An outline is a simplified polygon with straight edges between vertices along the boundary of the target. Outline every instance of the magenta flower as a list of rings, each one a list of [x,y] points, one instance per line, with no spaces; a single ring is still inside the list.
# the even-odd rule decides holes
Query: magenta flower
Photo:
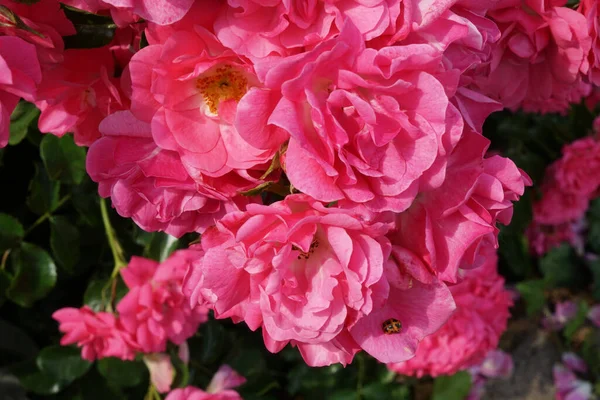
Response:
[[[246,212],[230,213],[204,234],[201,244],[204,254],[194,265],[186,279],[186,292],[193,304],[200,303],[214,309],[216,318],[232,318],[236,322],[244,320],[252,330],[261,327],[266,346],[272,352],[280,351],[287,343],[297,346],[308,365],[316,366],[339,362],[347,364],[361,347],[380,361],[403,360],[412,356],[419,341],[442,326],[455,307],[447,288],[433,277],[413,255],[412,263],[419,266],[418,272],[404,271],[396,262],[387,262],[391,248],[384,235],[389,226],[382,223],[368,224],[346,210],[326,207],[305,195],[292,195],[270,206],[249,205]],[[389,319],[401,321],[402,328],[394,335],[385,334],[382,325]],[[412,285],[408,285],[411,276],[415,277]],[[408,251],[402,256],[408,259]]]
[[[31,100],[35,94],[36,86],[41,80],[41,70],[34,45],[28,43],[21,38],[8,36],[2,36],[0,39],[0,149],[8,144],[9,135],[10,117],[18,102],[20,97]]]
[[[191,308],[183,295],[181,287],[184,276],[191,262],[200,256],[195,250],[181,250],[170,256],[167,260],[160,264],[152,260],[137,257],[133,257],[127,267],[121,270],[121,276],[130,290],[117,305],[120,320],[123,326],[132,336],[143,352],[147,353],[158,352],[164,352],[168,341],[178,345],[182,343],[194,334],[198,328],[199,324],[207,320],[207,310],[199,306]]]
[[[205,391],[195,387],[189,386],[185,388],[172,390],[165,400],[242,400],[242,398],[236,391],[230,390],[245,383],[246,379],[227,365],[222,365],[212,379]]]
[[[65,334],[59,343],[64,346],[76,343],[82,350],[82,358],[91,361],[106,357],[115,357],[126,360],[133,360],[139,348],[131,336],[123,327],[118,319],[111,313],[102,312],[94,313],[89,307],[85,306],[80,309],[72,308],[63,308],[55,312],[52,317],[59,322],[59,330]]]
[[[489,376],[508,373],[511,364],[501,355],[489,352],[496,349],[500,337],[506,328],[507,321],[510,315],[509,308],[512,304],[510,294],[504,288],[504,280],[497,272],[497,258],[494,247],[488,245],[482,253],[486,260],[482,266],[468,271],[461,271],[464,275],[463,281],[449,288],[457,306],[456,311],[441,329],[421,341],[414,358],[401,363],[388,364],[389,368],[401,374],[418,376],[429,375],[434,376],[451,374],[464,370],[482,363],[478,370],[482,375]]]
[[[592,43],[588,31],[585,17],[576,11],[566,7],[553,6],[556,2],[509,0],[498,3],[498,7],[487,15],[501,28],[502,36],[496,45],[486,74],[476,81],[482,92],[499,101],[507,108],[516,109],[521,107],[529,112],[566,112],[569,104],[578,102],[590,92],[590,86],[581,79],[588,73],[589,65],[587,58]]]
[[[121,216],[131,218],[143,229],[149,231],[164,231],[174,236],[179,237],[188,232],[202,232],[229,211],[237,210],[252,200],[245,197],[238,197],[233,201],[223,197],[220,193],[246,179],[233,173],[218,179],[207,179],[201,183],[195,182],[188,174],[176,152],[159,149],[152,139],[150,125],[138,120],[128,111],[114,113],[101,122],[100,129],[103,136],[90,147],[86,160],[87,172],[93,180],[99,183],[99,194],[103,197],[111,197],[113,205]]]

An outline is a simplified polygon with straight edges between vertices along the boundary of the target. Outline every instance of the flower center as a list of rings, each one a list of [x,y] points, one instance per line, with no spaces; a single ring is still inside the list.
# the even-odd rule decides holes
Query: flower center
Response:
[[[212,113],[217,114],[219,103],[222,101],[232,100],[239,101],[247,91],[247,78],[240,72],[235,70],[229,65],[225,65],[217,68],[211,73],[199,77],[196,83],[196,86],[202,95],[206,104]]]
[[[298,250],[301,252],[300,253],[297,258],[299,260],[308,260],[310,256],[314,253],[319,246],[319,242],[317,239],[313,239],[308,252],[304,252],[295,246],[291,246],[294,250]]]

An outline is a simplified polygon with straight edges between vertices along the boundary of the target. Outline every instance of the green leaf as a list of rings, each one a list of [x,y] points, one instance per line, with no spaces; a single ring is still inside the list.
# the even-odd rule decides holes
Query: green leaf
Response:
[[[36,344],[24,330],[7,321],[0,319],[0,348],[4,361],[9,354],[19,361],[35,356],[39,350],[38,349]]]
[[[203,364],[209,364],[215,362],[221,355],[225,349],[225,332],[223,326],[218,321],[212,320],[201,325],[201,329],[200,330],[201,334],[202,352],[199,361]]]
[[[451,376],[441,376],[435,379],[434,384],[432,400],[463,400],[469,393],[472,383],[470,374],[464,370]]]
[[[3,396],[2,399],[9,400],[29,400],[24,389],[20,383],[18,378],[12,374],[8,374],[4,371],[0,370],[0,382],[2,383],[0,387],[0,395]]]
[[[592,291],[592,295],[596,301],[600,301],[600,260],[594,260],[596,261],[588,262],[588,266],[592,273],[593,277]]]
[[[337,391],[331,395],[330,399],[333,400],[359,400],[359,396],[356,390],[355,390],[343,389],[345,390]]]
[[[11,252],[11,263],[15,273],[11,284],[6,293],[9,299],[23,307],[29,307],[36,301],[46,296],[54,286],[57,278],[56,267],[53,261],[46,251],[35,245],[24,242],[19,249]]]
[[[141,383],[144,378],[147,374],[147,370],[142,361],[125,361],[112,357],[99,360],[97,364],[98,372],[107,379],[106,380],[112,384],[123,387],[131,387],[136,386]]]
[[[165,233],[161,232],[153,232],[151,236],[144,249],[144,256],[155,260],[161,262],[167,259],[169,255],[173,253],[177,249],[178,243],[178,239]]]
[[[6,300],[6,292],[12,283],[12,277],[8,272],[4,270],[0,270],[0,306],[2,306]]]
[[[33,179],[30,183],[29,191],[29,195],[27,199],[27,205],[31,211],[39,215],[49,212],[55,208],[59,200],[60,183],[50,180],[46,171],[41,164],[37,163],[35,165],[36,172]]]
[[[61,266],[70,273],[73,273],[80,258],[80,234],[77,228],[69,222],[68,218],[61,216],[55,216],[50,219],[51,234],[50,232],[50,244],[54,257]]]
[[[574,318],[567,323],[563,332],[566,339],[570,341],[575,333],[579,328],[583,326],[586,320],[589,309],[589,307],[586,302],[582,301],[579,304],[577,313]]]
[[[81,358],[81,350],[75,347],[52,346],[42,349],[36,360],[37,365],[41,372],[64,385],[67,385],[84,375],[88,371],[92,364],[88,361]]]
[[[573,250],[568,244],[564,244],[551,250],[540,260],[540,269],[544,277],[544,281],[547,288],[566,287],[571,287],[575,288],[585,285],[585,271],[582,267],[580,262]]]
[[[516,287],[526,304],[526,311],[529,316],[536,314],[544,309],[545,302],[544,287],[545,285],[543,280],[530,280],[528,281],[524,281],[517,284]]]
[[[103,310],[105,305],[104,305],[102,297],[102,291],[107,284],[107,280],[101,280],[95,279],[90,281],[85,291],[84,296],[83,303],[88,306],[94,311],[98,312]]]
[[[511,276],[518,279],[523,279],[529,275],[533,267],[531,257],[529,251],[527,240],[522,234],[521,232],[516,232],[507,227],[502,227],[501,231],[498,238],[500,245],[499,250],[499,254],[501,262],[501,266],[504,267],[502,272],[508,272],[510,277]],[[505,271],[506,267],[510,271]]]
[[[48,395],[55,394],[64,388],[65,384],[40,371],[35,362],[32,361],[27,363],[18,365],[18,366],[11,368],[11,372],[18,377],[22,386],[29,391],[41,395]]]
[[[175,377],[172,385],[172,389],[177,387],[181,388],[185,387],[189,385],[190,375],[189,366],[180,359],[178,355],[173,352],[170,356],[171,362],[175,370]]]
[[[10,118],[10,132],[9,145],[15,145],[21,142],[26,137],[29,127],[35,119],[39,116],[40,112],[34,104],[22,101],[21,101],[13,112]]]
[[[50,134],[44,136],[40,145],[40,154],[46,168],[51,179],[60,181],[67,184],[80,184],[85,175],[85,148],[75,145],[72,135],[65,135],[60,138]]]
[[[99,368],[92,369],[75,384],[81,388],[82,399],[89,400],[113,400],[142,399],[143,395],[127,397],[121,392],[121,388],[113,384],[102,376],[100,374],[97,370]],[[146,387],[142,389],[146,392]]]
[[[19,221],[15,218],[7,214],[0,213],[0,257],[2,257],[2,252],[6,250],[17,246],[23,238],[25,232],[23,227]]]

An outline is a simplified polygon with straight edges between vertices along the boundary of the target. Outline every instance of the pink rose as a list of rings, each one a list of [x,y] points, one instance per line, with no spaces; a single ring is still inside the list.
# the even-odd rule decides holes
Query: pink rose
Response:
[[[560,225],[566,223],[571,223],[581,219],[584,215],[588,207],[589,201],[589,197],[564,192],[560,187],[557,178],[557,170],[559,167],[560,160],[548,167],[546,171],[544,181],[540,187],[541,199],[533,205],[533,218],[534,222],[545,225]]]
[[[126,107],[126,101],[119,92],[118,82],[114,77],[114,63],[113,56],[108,47],[93,49],[69,49],[64,52],[64,63],[58,64],[44,71],[43,78],[35,98],[35,104],[41,111],[38,126],[40,131],[61,136],[68,132],[73,132],[75,141],[79,145],[88,146],[101,136],[98,127],[103,118],[116,111]]]
[[[513,109],[521,108],[530,112],[565,112],[570,103],[578,102],[589,93],[590,87],[582,81],[582,76],[588,73],[589,65],[587,58],[591,43],[585,19],[580,13],[566,7],[546,6],[540,1],[507,0],[499,3],[498,8],[488,14],[499,26],[502,36],[494,51],[488,72],[478,80],[477,84],[484,93],[499,101],[506,107]]]
[[[194,31],[175,31],[164,44],[151,45],[136,53],[129,64],[129,74],[132,84],[131,111],[138,119],[151,124],[153,139],[161,149],[177,152],[184,166],[195,180],[202,180],[204,176],[219,177],[235,170],[244,175],[263,175],[277,149],[261,150],[254,148],[241,138],[233,125],[239,102],[250,88],[258,84],[252,65],[221,45],[211,33],[197,25]],[[253,186],[238,188],[240,192]]]
[[[217,192],[229,191],[228,186],[237,186],[243,178],[232,173],[218,179],[200,183],[194,182],[187,173],[177,153],[159,149],[153,141],[149,124],[139,121],[129,111],[121,111],[108,116],[99,126],[103,136],[90,147],[86,160],[88,173],[93,180],[99,183],[99,194],[103,197],[111,197],[114,206],[120,215],[133,219],[139,226],[148,231],[164,231],[174,236],[179,237],[188,232],[202,232],[229,211],[236,210],[247,203],[247,198],[239,198],[234,201],[228,200]]]
[[[588,78],[590,82],[597,86],[600,85],[600,38],[599,21],[600,17],[599,10],[600,5],[597,0],[582,0],[579,4],[578,11],[584,16],[587,23],[588,32],[592,42],[592,46],[588,56],[588,61],[590,66],[588,74]]]
[[[237,53],[253,59],[260,59],[274,54],[285,56],[299,53],[339,34],[345,22],[349,20],[356,26],[365,42],[374,39],[384,34],[393,35],[396,31],[396,23],[401,24],[402,14],[410,14],[411,5],[404,5],[398,0],[378,0],[366,2],[358,0],[325,1],[319,0],[308,2],[293,0],[286,0],[278,2],[259,0],[228,0],[228,7],[224,8],[214,25],[217,36],[226,46],[231,48]]]
[[[137,21],[141,18],[147,21],[161,25],[168,25],[174,23],[183,18],[194,2],[193,0],[152,0],[66,0],[64,3],[76,8],[90,12],[104,14],[110,12],[111,16],[117,25],[122,28],[133,22]]]
[[[59,322],[59,330],[65,334],[59,343],[64,346],[76,343],[82,350],[82,357],[88,361],[108,357],[116,357],[125,360],[133,360],[138,349],[137,344],[133,341],[131,336],[123,327],[118,319],[111,313],[102,312],[94,313],[89,307],[85,306],[80,309],[72,308],[63,308],[55,312],[52,317]]]
[[[118,302],[117,309],[122,325],[130,333],[143,352],[149,353],[156,352],[164,352],[168,341],[178,345],[182,343],[196,332],[200,323],[207,320],[207,310],[202,307],[190,307],[182,292],[182,284],[184,276],[191,262],[201,254],[191,250],[183,250],[175,253],[162,263],[139,257],[132,257],[128,266],[120,271],[122,277],[130,291]]]
[[[171,391],[165,400],[242,400],[241,396],[236,391],[230,390],[245,383],[246,379],[227,365],[222,365],[212,379],[205,391],[191,386],[182,389],[178,389]]]
[[[421,188],[438,185],[443,177],[446,156],[461,135],[462,121],[459,112],[449,103],[444,84],[451,86],[459,76],[450,73],[437,76],[442,54],[431,45],[416,45],[389,47],[378,51],[366,47],[359,31],[349,21],[338,37],[321,43],[312,50],[298,55],[281,58],[274,57],[256,64],[259,77],[267,88],[254,88],[241,100],[236,122],[240,134],[255,147],[275,149],[287,138],[283,135],[276,140],[265,132],[265,127],[281,128],[290,136],[283,167],[293,186],[317,200],[326,202],[339,201],[347,207],[362,205],[375,212],[386,211],[400,212],[408,208]]]
[[[545,225],[532,221],[526,232],[529,243],[529,247],[534,254],[541,256],[545,254],[552,249],[558,247],[564,243],[569,243],[574,247],[583,249],[582,223],[573,222],[569,223],[564,223],[557,225]]]
[[[564,146],[562,150],[562,157],[556,164],[554,172],[554,176],[560,188],[566,193],[590,198],[600,185],[600,143],[593,137],[585,137]]]
[[[31,44],[18,37],[2,36],[0,39],[0,148],[7,145],[9,137],[10,117],[21,97],[31,100],[41,79],[41,71],[36,52],[35,47]]]
[[[446,176],[443,184],[438,188],[421,194],[418,200],[405,212],[397,215],[397,230],[388,235],[393,243],[412,250],[443,280],[449,282],[456,282],[458,267],[478,265],[479,248],[490,243],[495,244],[498,231],[497,222],[508,224],[512,216],[512,203],[517,200],[531,182],[525,173],[517,168],[510,160],[497,156],[483,158],[489,143],[487,139],[471,131],[465,131],[461,140],[449,157]]]
[[[348,363],[361,347],[378,359],[405,359],[411,356],[417,342],[440,326],[452,311],[454,307],[446,287],[432,280],[396,290],[397,284],[391,285],[383,273],[385,268],[399,280],[398,266],[386,265],[390,250],[389,242],[382,236],[388,228],[384,223],[366,224],[346,210],[327,208],[305,195],[292,195],[270,206],[249,205],[246,212],[230,213],[204,234],[201,243],[204,253],[187,275],[185,289],[193,304],[200,303],[214,309],[216,318],[232,317],[235,322],[244,320],[253,331],[262,326],[266,347],[273,352],[281,350],[288,342],[298,347],[308,365],[327,365],[335,362]],[[388,318],[397,318],[405,324],[401,335],[383,335],[382,323]]]
[[[18,36],[35,46],[39,61],[43,69],[53,64],[62,62],[64,47],[62,36],[74,35],[76,31],[72,23],[66,17],[59,2],[54,0],[41,0],[32,4],[27,4],[9,0],[2,0],[0,4],[5,8],[0,11],[0,35]],[[16,14],[25,26],[16,26],[14,17],[10,14]]]
[[[402,363],[390,364],[389,368],[401,374],[421,376],[426,375],[436,376],[441,375],[449,375],[476,365],[483,361],[489,351],[497,347],[500,336],[506,328],[507,321],[510,315],[509,308],[512,304],[509,292],[504,289],[504,280],[497,272],[497,257],[493,246],[488,246],[483,250],[486,260],[482,267],[467,271],[461,271],[464,276],[462,282],[450,287],[457,307],[456,311],[441,329],[423,340],[419,345],[415,357]]]

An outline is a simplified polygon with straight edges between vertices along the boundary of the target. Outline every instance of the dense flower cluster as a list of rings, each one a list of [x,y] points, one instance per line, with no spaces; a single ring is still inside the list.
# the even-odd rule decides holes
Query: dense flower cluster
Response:
[[[562,157],[547,168],[543,182],[540,188],[541,198],[533,206],[533,221],[528,230],[531,250],[537,254],[543,254],[552,248],[566,242],[571,243],[574,247],[582,249],[583,245],[581,235],[584,227],[583,220],[590,201],[597,197],[600,184],[600,143],[595,135],[584,137],[564,146],[562,150]]]
[[[478,268],[470,270],[460,270],[464,280],[450,288],[457,307],[456,311],[442,328],[419,343],[414,359],[399,363],[389,364],[388,368],[404,375],[429,376],[447,375],[476,366],[484,360],[488,352],[497,347],[500,336],[504,331],[509,317],[509,308],[512,304],[510,293],[504,289],[504,280],[497,272],[497,257],[493,248],[489,246],[485,249],[486,262]]]
[[[181,389],[176,389],[170,392],[165,400],[242,400],[242,398],[237,392],[232,389],[245,383],[246,379],[240,375],[229,366],[223,365],[213,377],[205,391],[195,387],[191,386]]]
[[[121,274],[130,291],[117,305],[118,316],[83,309],[57,313],[67,343],[79,343],[88,359],[113,355],[131,359],[131,354],[163,352],[167,342],[182,344],[205,318],[205,307],[213,310],[216,318],[232,318],[262,332],[266,348],[275,353],[288,344],[297,347],[308,365],[348,364],[361,349],[385,363],[406,361],[414,356],[420,343],[446,324],[460,302],[471,275],[495,295],[502,283],[488,265],[495,263],[498,223],[509,224],[513,205],[531,182],[508,158],[486,155],[489,141],[480,134],[487,115],[503,107],[561,111],[589,91],[591,39],[583,13],[563,7],[565,2],[424,1],[225,1],[68,0],[68,6],[111,17],[118,27],[110,44],[94,49],[64,49],[62,36],[75,33],[57,1],[43,0],[31,6],[0,0],[3,18],[0,52],[12,77],[0,86],[2,112],[0,146],[6,143],[9,116],[19,97],[36,104],[41,111],[39,130],[57,135],[73,132],[76,144],[89,146],[86,169],[104,197],[110,197],[117,212],[149,231],[163,231],[178,237],[190,232],[202,233],[201,243],[159,265],[136,257]],[[464,362],[475,362],[497,343],[502,323],[488,320],[491,332]],[[15,60],[9,49],[22,44],[26,56]],[[146,357],[151,370],[162,370],[161,359]],[[534,85],[531,76],[543,76],[546,86]],[[142,32],[149,45],[140,49]]]
[[[136,353],[146,353],[165,352],[168,342],[184,346],[185,340],[195,333],[199,325],[207,319],[207,309],[200,307],[191,308],[182,291],[182,283],[189,264],[197,255],[192,250],[183,250],[175,253],[164,262],[160,263],[139,257],[133,257],[127,267],[121,270],[121,276],[130,291],[118,302],[116,315],[108,312],[95,312],[86,306],[80,309],[68,308],[60,309],[53,314],[53,318],[60,323],[59,330],[65,334],[61,341],[61,345],[76,344],[82,348],[82,357],[90,361],[106,357],[116,357],[127,360],[132,360]]]

